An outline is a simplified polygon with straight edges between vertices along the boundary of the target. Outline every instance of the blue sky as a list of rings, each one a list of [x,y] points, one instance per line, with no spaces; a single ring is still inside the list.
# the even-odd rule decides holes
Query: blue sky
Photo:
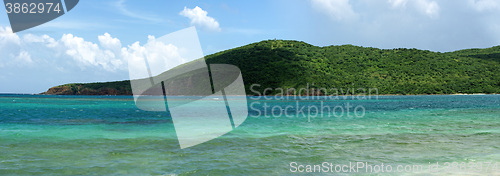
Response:
[[[351,44],[361,46],[383,48],[415,48],[443,52],[469,48],[482,48],[500,45],[500,2],[496,0],[375,0],[287,0],[259,1],[170,1],[150,0],[146,1],[120,0],[101,1],[97,0],[82,0],[73,10],[54,20],[37,27],[14,34],[10,32],[10,25],[6,13],[0,13],[0,93],[40,93],[53,86],[67,83],[123,80],[128,79],[127,60],[121,57],[122,49],[128,50],[134,43],[146,47],[152,36],[159,37],[192,26],[196,26],[202,49],[205,55],[255,42],[274,38],[304,41],[314,45],[321,46]]]

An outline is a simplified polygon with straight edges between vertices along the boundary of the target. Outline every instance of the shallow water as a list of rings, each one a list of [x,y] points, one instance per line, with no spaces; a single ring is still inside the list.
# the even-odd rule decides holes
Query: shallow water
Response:
[[[382,96],[373,99],[341,98],[335,100],[325,97],[277,100],[273,97],[231,97],[236,98],[247,98],[249,102],[249,116],[243,124],[234,130],[218,138],[187,149],[180,149],[172,122],[167,113],[142,111],[136,108],[132,98],[127,96],[51,96],[29,95],[0,95],[0,175],[225,175],[284,175],[297,174],[289,164],[293,162],[303,165],[319,165],[325,162],[344,165],[353,162],[364,162],[369,164],[402,165],[426,165],[430,163],[461,162],[469,163],[500,162],[500,95]],[[307,111],[308,107],[320,108],[329,106],[330,111]],[[491,169],[482,169],[482,174],[499,173]],[[423,170],[403,174],[435,173]],[[440,167],[437,175],[451,172]],[[351,173],[322,172],[335,175]],[[463,173],[459,170],[450,173]],[[332,115],[331,109],[337,107]]]

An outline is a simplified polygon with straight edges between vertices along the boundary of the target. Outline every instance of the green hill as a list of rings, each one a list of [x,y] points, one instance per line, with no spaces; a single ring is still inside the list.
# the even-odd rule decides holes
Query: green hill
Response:
[[[353,88],[377,88],[379,94],[444,94],[467,93],[500,93],[500,46],[484,49],[470,49],[444,53],[413,49],[383,49],[371,48],[348,45],[320,47],[297,41],[277,40],[268,40],[216,53],[205,57],[207,63],[223,63],[237,65],[241,70],[247,94],[256,95],[255,91],[264,92],[264,88],[293,88],[297,89],[304,88],[332,88],[342,89]],[[131,94],[129,81],[119,82],[62,85],[50,89],[44,94],[67,94],[71,95],[86,94],[98,94],[127,95]],[[253,92],[249,87],[254,84],[261,85],[253,87]],[[269,94],[274,94],[274,91],[265,91]],[[54,89],[61,89],[63,93]]]

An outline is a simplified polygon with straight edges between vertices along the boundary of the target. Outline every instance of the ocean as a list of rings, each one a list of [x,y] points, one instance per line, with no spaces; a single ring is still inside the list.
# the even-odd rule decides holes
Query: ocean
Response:
[[[317,174],[322,175],[379,174],[399,175],[432,174],[436,175],[451,174],[500,174],[500,95],[429,95],[407,96],[380,96],[363,99],[352,97],[310,97],[301,99],[285,97],[231,97],[248,99],[248,117],[243,124],[223,136],[189,148],[180,149],[172,119],[166,112],[145,112],[137,108],[131,96],[62,96],[40,95],[0,95],[0,175],[292,175]]]

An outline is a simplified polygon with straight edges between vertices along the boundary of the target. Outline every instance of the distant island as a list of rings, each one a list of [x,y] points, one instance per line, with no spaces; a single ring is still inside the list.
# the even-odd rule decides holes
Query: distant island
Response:
[[[206,62],[210,64],[219,63],[231,64],[237,66],[241,69],[247,95],[256,95],[255,91],[264,92],[264,88],[338,88],[377,88],[379,94],[395,94],[404,95],[427,94],[449,94],[500,93],[500,46],[483,49],[468,49],[443,53],[424,50],[400,48],[396,49],[381,49],[349,45],[320,47],[311,45],[304,42],[285,40],[267,40],[205,56]],[[67,84],[54,87],[40,94],[55,95],[133,95],[129,80],[115,82]],[[273,91],[265,91],[269,96],[277,92]],[[255,84],[261,85],[250,90],[250,86]]]

